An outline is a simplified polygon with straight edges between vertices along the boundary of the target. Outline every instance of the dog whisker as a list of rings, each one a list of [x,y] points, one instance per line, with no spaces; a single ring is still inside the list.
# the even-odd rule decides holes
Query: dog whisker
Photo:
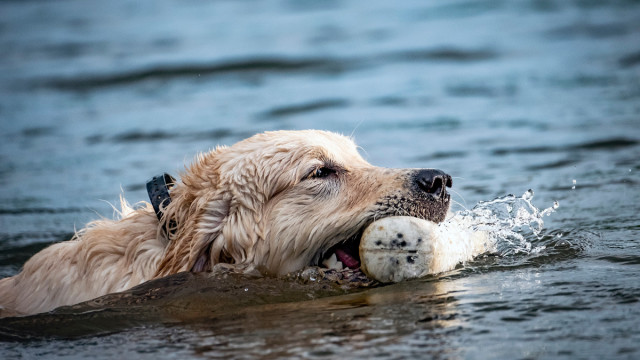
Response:
[[[466,201],[462,195],[461,195],[456,191],[452,189],[449,189],[449,191],[453,193],[459,197],[464,203],[464,205],[463,207],[461,203],[454,201],[453,199],[451,200],[460,205],[466,210],[468,210]]]
[[[349,138],[353,138],[353,137],[355,133],[363,122],[364,122],[364,118],[363,118],[358,121],[360,122],[358,122],[353,130],[350,135]]]
[[[453,204],[458,206],[465,210],[468,210],[464,205],[457,201],[453,200],[451,200]]]

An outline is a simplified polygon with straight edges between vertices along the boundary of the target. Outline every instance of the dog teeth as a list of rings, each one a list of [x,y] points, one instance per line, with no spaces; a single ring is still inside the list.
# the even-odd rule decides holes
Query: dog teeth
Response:
[[[323,261],[322,265],[330,269],[341,270],[343,270],[344,266],[342,262],[338,260],[337,259],[336,254],[334,253],[328,258]]]

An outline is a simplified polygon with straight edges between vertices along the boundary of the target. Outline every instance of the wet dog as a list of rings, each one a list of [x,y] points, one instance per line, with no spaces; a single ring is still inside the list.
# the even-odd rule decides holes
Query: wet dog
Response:
[[[158,212],[149,204],[133,209],[123,201],[121,218],[116,220],[100,220],[91,223],[71,240],[53,245],[32,256],[18,275],[0,280],[0,304],[3,316],[41,312],[91,299],[109,293],[122,291],[152,279],[184,271],[209,271],[218,264],[227,264],[240,271],[254,271],[273,276],[283,275],[310,266],[330,262],[353,268],[359,265],[357,245],[364,228],[375,220],[389,216],[406,215],[439,222],[445,219],[451,198],[445,189],[453,183],[450,176],[436,169],[391,169],[372,166],[361,157],[352,139],[329,132],[311,130],[269,132],[253,136],[230,147],[221,147],[197,157],[170,189],[170,202],[162,203]]]

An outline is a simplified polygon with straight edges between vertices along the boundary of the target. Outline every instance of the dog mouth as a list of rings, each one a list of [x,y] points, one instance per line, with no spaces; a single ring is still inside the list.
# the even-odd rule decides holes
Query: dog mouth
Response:
[[[437,196],[419,205],[423,206],[415,206],[415,202],[409,208],[397,207],[386,208],[384,212],[376,212],[375,215],[368,218],[355,234],[342,241],[330,247],[320,251],[316,259],[320,259],[314,265],[339,271],[350,269],[353,270],[359,270],[361,263],[359,251],[360,243],[364,232],[367,227],[376,220],[392,216],[410,216],[439,223],[443,221],[449,208],[450,202],[450,195],[443,189]],[[436,199],[436,204],[433,203],[434,198]]]
[[[359,247],[361,238],[364,230],[368,225],[368,222],[367,225],[363,226],[357,233],[346,240],[339,243],[329,248],[324,254],[326,254],[321,260],[319,266],[340,271],[346,269],[350,269],[355,270],[360,268],[360,262]]]

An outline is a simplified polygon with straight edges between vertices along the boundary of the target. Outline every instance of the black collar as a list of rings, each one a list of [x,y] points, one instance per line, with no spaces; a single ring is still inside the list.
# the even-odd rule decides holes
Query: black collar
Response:
[[[170,175],[166,173],[154,177],[146,183],[147,190],[150,200],[158,219],[161,220],[162,216],[162,209],[169,205],[171,202],[169,191],[175,183],[175,179]]]

